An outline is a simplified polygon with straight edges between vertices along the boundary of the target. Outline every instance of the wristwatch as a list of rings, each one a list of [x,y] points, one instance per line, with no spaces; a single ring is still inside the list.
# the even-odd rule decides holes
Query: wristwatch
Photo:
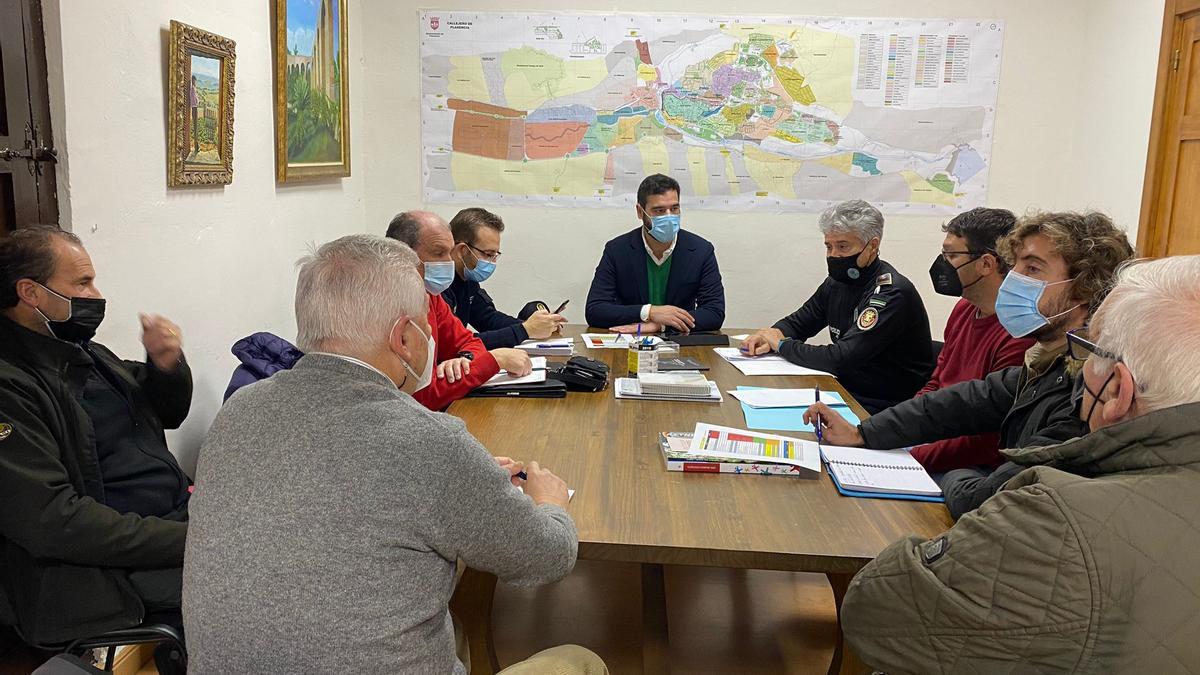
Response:
[[[461,351],[457,353],[457,357],[463,358],[469,361],[473,361],[474,355],[471,351]]]

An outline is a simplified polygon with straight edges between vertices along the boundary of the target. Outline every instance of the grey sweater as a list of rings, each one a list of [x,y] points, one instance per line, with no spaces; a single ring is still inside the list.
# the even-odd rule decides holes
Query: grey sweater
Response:
[[[192,673],[349,672],[464,673],[457,659],[448,602],[454,588],[456,558],[513,584],[534,585],[556,581],[571,571],[577,554],[577,534],[571,517],[559,506],[538,506],[510,484],[506,473],[455,417],[429,411],[375,370],[329,355],[307,355],[293,368],[237,392],[217,415],[200,453],[184,563],[183,610]]]

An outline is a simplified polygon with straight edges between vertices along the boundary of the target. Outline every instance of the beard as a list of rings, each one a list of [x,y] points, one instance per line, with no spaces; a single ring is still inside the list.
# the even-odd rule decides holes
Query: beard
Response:
[[[1073,302],[1071,298],[1062,296],[1054,305],[1048,315],[1055,318],[1049,319],[1047,324],[1033,332],[1028,336],[1042,343],[1054,343],[1064,338],[1066,331],[1075,327],[1068,324],[1072,322],[1071,310],[1080,303]]]

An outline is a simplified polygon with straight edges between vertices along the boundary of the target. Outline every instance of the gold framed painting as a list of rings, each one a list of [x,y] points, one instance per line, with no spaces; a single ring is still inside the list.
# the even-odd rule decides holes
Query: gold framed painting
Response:
[[[275,0],[275,126],[277,182],[349,176],[351,172],[349,128],[347,0]]]
[[[233,177],[235,41],[177,21],[170,21],[168,95],[168,186],[231,184]]]

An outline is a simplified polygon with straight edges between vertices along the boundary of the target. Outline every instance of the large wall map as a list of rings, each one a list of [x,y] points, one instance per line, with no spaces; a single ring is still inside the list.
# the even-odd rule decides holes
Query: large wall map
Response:
[[[951,20],[719,17],[639,14],[467,12],[429,10],[420,13],[423,182],[427,201],[628,206],[645,174],[666,173],[681,182],[686,206],[714,209],[818,210],[843,199],[864,198],[891,212],[955,212],[985,203],[1004,25],[998,20]]]

